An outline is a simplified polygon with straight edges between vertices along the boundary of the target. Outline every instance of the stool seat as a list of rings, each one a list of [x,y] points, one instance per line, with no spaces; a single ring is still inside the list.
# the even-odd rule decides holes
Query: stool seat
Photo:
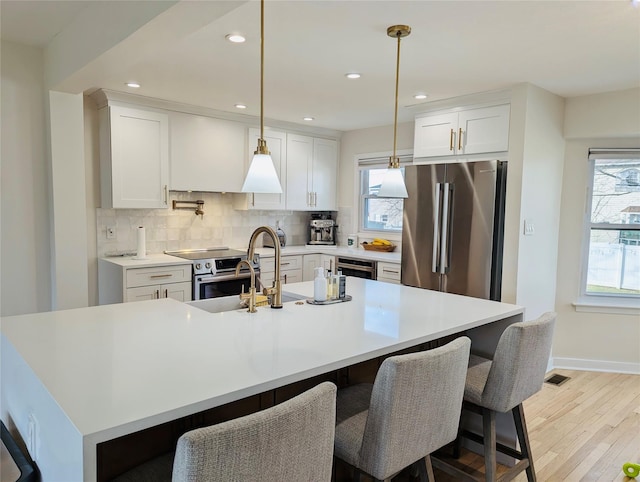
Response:
[[[454,448],[454,456],[458,456],[462,437],[468,438],[484,445],[485,471],[486,482],[504,481],[514,479],[521,471],[526,471],[529,482],[536,482],[535,474],[522,403],[542,388],[550,354],[556,317],[555,313],[549,312],[532,321],[515,323],[507,327],[500,338],[492,360],[474,354],[470,356],[465,385],[463,409],[471,410],[481,414],[483,419],[483,436],[465,431],[460,432]],[[521,452],[496,442],[496,413],[512,412]],[[516,465],[498,479],[496,472],[496,451],[501,452],[520,460]],[[443,461],[434,459],[434,465],[444,471],[468,481],[472,477]]]

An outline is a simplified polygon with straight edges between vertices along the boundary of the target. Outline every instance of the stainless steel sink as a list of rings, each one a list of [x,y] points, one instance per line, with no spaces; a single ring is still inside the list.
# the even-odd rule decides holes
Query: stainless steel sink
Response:
[[[241,309],[246,309],[246,307],[240,300],[238,296],[226,296],[228,297],[213,298],[209,299],[186,302],[190,305],[211,313],[215,313],[238,310]],[[307,299],[305,296],[292,293],[282,292],[282,303],[287,302]]]

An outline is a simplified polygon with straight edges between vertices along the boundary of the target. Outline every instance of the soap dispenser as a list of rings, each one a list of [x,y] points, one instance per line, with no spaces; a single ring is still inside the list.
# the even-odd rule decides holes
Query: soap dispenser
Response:
[[[324,274],[324,269],[321,267],[316,267],[314,271],[315,271],[314,285],[314,300],[318,302],[325,302],[327,299],[327,281]]]

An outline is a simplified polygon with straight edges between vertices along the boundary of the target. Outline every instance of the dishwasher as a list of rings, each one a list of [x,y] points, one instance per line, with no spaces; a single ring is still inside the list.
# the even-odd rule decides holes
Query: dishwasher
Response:
[[[376,271],[377,265],[376,261],[338,256],[336,258],[336,270],[341,271],[343,275],[375,280],[376,278]]]

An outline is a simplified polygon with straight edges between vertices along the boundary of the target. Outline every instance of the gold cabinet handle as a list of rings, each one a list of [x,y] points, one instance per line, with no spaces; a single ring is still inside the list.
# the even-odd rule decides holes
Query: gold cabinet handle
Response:
[[[155,291],[156,299],[158,299],[160,298],[160,290],[157,290]]]
[[[168,289],[165,289],[164,292],[164,297],[167,298],[168,298]]]
[[[171,274],[161,274],[159,275],[152,275],[151,274],[150,279],[167,278],[174,276]]]
[[[463,132],[462,128],[459,128],[458,143],[458,150],[461,151],[462,149],[462,138]]]
[[[452,129],[450,129],[450,151],[453,151],[454,147],[453,141],[454,135],[454,130]]]

